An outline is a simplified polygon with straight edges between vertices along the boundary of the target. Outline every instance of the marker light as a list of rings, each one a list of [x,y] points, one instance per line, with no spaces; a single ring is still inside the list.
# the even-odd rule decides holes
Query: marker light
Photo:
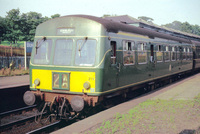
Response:
[[[38,78],[34,80],[34,82],[35,86],[39,86],[40,84],[40,79]]]
[[[86,90],[90,89],[90,83],[89,82],[85,82],[83,85],[83,86]]]

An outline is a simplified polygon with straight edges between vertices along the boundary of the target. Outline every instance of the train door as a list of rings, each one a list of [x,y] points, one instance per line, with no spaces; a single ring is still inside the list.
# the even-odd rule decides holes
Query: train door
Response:
[[[178,65],[178,70],[179,72],[182,68],[182,64],[183,56],[182,58],[183,52],[183,47],[181,46],[178,47],[178,52],[177,56],[179,67]]]
[[[111,57],[110,61],[111,60],[109,72],[109,76],[107,77],[110,77],[110,83],[112,88],[116,88],[119,84],[119,76],[120,70],[121,66],[120,68],[120,63],[117,63],[117,50],[116,52],[117,48],[117,44],[116,41],[111,41],[110,44],[111,50],[110,54],[111,52],[110,59]]]
[[[150,43],[150,48],[149,61],[149,77],[153,78],[154,76],[156,65],[155,56],[154,49],[154,45]]]

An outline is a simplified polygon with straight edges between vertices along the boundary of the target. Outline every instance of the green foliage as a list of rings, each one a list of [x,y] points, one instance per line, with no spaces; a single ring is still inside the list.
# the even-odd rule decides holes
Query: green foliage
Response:
[[[200,94],[197,95],[199,96],[196,96],[194,100],[195,100],[196,103],[200,104]]]
[[[24,41],[19,41],[11,46],[15,47],[20,48],[18,47],[23,48],[24,46]],[[0,45],[5,46],[10,46],[10,42],[8,41],[1,41]]]
[[[0,17],[0,41],[3,40],[3,35],[6,31],[6,25],[5,18]]]
[[[200,26],[196,25],[192,25],[187,22],[182,23],[178,21],[174,21],[174,22],[164,25],[163,26],[177,30],[184,32],[190,33],[193,34],[200,35]]]
[[[181,25],[183,24],[179,21],[174,21],[174,22],[164,25],[163,26],[173,29],[177,30],[181,30]]]
[[[153,22],[155,20],[149,17],[143,16],[139,16],[138,18],[139,20],[143,20],[147,22]]]
[[[35,12],[31,12],[20,14],[20,10],[18,9],[13,9],[8,12],[5,18],[0,17],[0,40],[6,40],[10,42],[12,45],[12,43],[16,44],[18,40],[19,41],[33,41],[35,33],[35,30],[38,25],[43,22],[49,20],[49,18],[47,17],[42,17],[42,14]]]
[[[22,40],[27,41],[33,41],[33,38],[35,34],[36,27],[41,23],[49,19],[47,18],[43,18],[41,14],[36,12],[29,12],[25,14],[23,13],[21,16],[21,23],[25,26],[27,27],[21,27],[21,30],[24,34],[23,38],[22,39]]]
[[[116,14],[111,14],[113,15],[109,14],[105,14],[101,17],[105,18],[106,17],[110,17],[119,16]]]
[[[4,40],[8,40],[10,43],[14,43],[19,40],[20,40],[20,39],[22,35],[22,31],[20,29],[21,24],[20,19],[20,13],[19,9],[14,9],[10,10],[8,13],[7,11],[7,15],[5,19],[6,25],[6,31],[4,35]]]
[[[50,17],[53,19],[61,16],[60,15],[60,14],[55,14]]]

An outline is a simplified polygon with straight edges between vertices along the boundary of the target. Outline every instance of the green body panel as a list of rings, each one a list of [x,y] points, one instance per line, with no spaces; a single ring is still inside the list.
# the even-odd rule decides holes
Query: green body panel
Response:
[[[148,82],[150,82],[157,79],[175,74],[186,71],[192,69],[192,59],[188,60],[165,61],[160,62],[156,62],[154,63],[150,61],[150,43],[148,42],[153,42],[162,44],[172,44],[172,47],[174,42],[167,41],[163,40],[157,40],[147,39],[132,37],[124,36],[120,36],[116,34],[110,33],[111,41],[116,41],[117,43],[117,55],[116,53],[117,64],[115,65],[111,65],[110,63],[110,59],[111,55],[109,52],[106,56],[105,61],[104,71],[103,86],[102,92],[105,93],[113,92],[117,90],[123,89],[140,84]],[[137,57],[136,60],[136,64],[134,65],[124,65],[123,62],[123,52],[122,47],[123,49],[122,42],[124,40],[133,41],[137,43],[141,41],[149,43],[147,45],[148,52],[147,53],[147,63],[145,64],[138,64]],[[178,45],[183,46],[183,45],[177,42],[173,46]],[[136,57],[138,56],[137,51],[136,49],[135,56]],[[120,70],[119,72],[118,65],[119,63],[120,65]],[[154,49],[154,58],[156,54],[155,50]],[[116,37],[113,40],[112,37]]]

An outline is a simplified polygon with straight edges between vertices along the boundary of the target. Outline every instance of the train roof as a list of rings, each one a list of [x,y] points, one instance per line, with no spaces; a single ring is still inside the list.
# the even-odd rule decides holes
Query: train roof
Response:
[[[199,41],[200,40],[200,36],[193,34],[180,31],[162,26],[157,25],[152,22],[147,22],[143,20],[138,20],[130,16],[126,15],[121,15],[123,16],[109,16],[104,18],[106,19],[118,22],[123,23],[130,25],[134,25],[135,26],[144,28],[156,31],[161,33],[170,34],[170,35],[182,38],[185,38],[186,39]]]
[[[148,36],[150,38],[154,38],[156,37],[171,40],[177,41],[181,43],[191,43],[189,44],[193,43],[188,39],[181,38],[166,34],[157,32],[152,30],[142,28],[130,25],[125,24],[118,22],[98,17],[86,15],[70,15],[68,16],[62,16],[65,17],[78,17],[92,20],[97,22],[103,25],[108,32],[118,33],[120,31],[132,33],[144,35]]]

